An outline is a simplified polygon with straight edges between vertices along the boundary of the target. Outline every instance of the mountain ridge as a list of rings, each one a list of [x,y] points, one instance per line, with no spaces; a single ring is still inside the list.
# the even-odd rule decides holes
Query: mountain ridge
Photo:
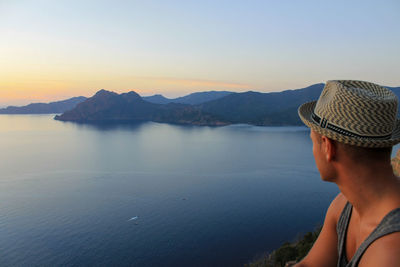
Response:
[[[146,121],[151,121],[169,123],[213,126],[233,124],[248,124],[260,126],[278,126],[303,125],[297,114],[297,109],[301,104],[318,99],[318,98],[325,84],[319,83],[304,88],[289,90],[278,92],[264,93],[251,91],[240,93],[227,92],[225,96],[215,98],[212,100],[193,105],[178,103],[155,104],[147,101],[136,93],[132,91],[127,93],[119,94],[105,90],[101,90],[92,97],[79,104],[72,110],[55,117],[55,120],[85,122],[99,122]],[[400,87],[389,87],[396,95],[400,96]],[[164,99],[161,95],[157,98]],[[200,92],[204,94],[208,92]]]
[[[294,125],[301,125],[301,122],[297,115],[297,109],[300,104],[317,99],[322,91],[324,84],[320,83],[299,89],[287,90],[280,92],[263,93],[251,91],[240,93],[235,93],[216,100],[201,104],[201,110],[218,116],[233,123],[244,123],[263,126],[269,125],[273,126]]]
[[[0,108],[0,114],[50,114],[63,113],[68,110],[72,109],[78,104],[86,100],[88,98],[81,96],[75,97],[64,100],[51,102],[47,103],[33,103],[23,106],[9,106],[5,108]]]
[[[303,88],[266,93],[251,91],[239,93],[224,91],[213,91],[197,92],[173,99],[168,99],[161,95],[142,97],[133,91],[120,94],[102,89],[89,98],[83,97],[76,97],[65,100],[46,103],[34,103],[20,107],[11,106],[0,109],[0,114],[61,114],[56,119],[68,121],[92,122],[109,121],[130,121],[134,120],[203,125],[222,125],[240,123],[264,126],[303,125],[297,115],[298,106],[302,103],[318,99],[324,85],[320,83]],[[386,87],[392,90],[400,99],[400,87]],[[86,103],[78,109],[75,110],[81,103]]]
[[[55,117],[56,120],[65,121],[86,122],[90,123],[97,122],[113,122],[118,121],[122,122],[133,121],[151,121],[181,124],[204,125],[225,125],[229,123],[221,121],[217,117],[203,112],[194,106],[190,105],[176,103],[160,104],[156,104],[145,101],[136,93],[132,91],[127,93],[119,94],[109,91],[101,90],[92,97],[79,104],[73,109]]]
[[[134,92],[125,93],[119,95],[113,92],[102,90],[98,92],[92,97],[77,105],[75,109],[55,117],[55,119],[65,121],[91,122],[118,121],[150,121],[172,123],[202,125],[208,125],[212,126],[238,123],[242,123],[265,126],[268,125],[274,126],[283,125],[300,125],[300,121],[297,115],[297,109],[300,104],[317,98],[322,90],[324,84],[320,83],[304,88],[280,92],[264,93],[250,91],[242,93],[224,92],[224,96],[196,105],[192,105],[177,103],[158,104],[149,102]],[[125,99],[127,94],[135,95],[134,100]]]
[[[142,97],[144,100],[152,103],[161,104],[175,103],[195,105],[218,99],[233,93],[235,92],[223,91],[205,91],[203,92],[195,92],[181,97],[173,98],[174,99],[167,98],[160,94],[157,94],[152,96],[148,96]]]

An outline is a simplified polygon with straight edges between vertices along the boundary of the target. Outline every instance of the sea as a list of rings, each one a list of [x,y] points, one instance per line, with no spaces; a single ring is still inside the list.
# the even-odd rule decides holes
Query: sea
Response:
[[[293,241],[323,224],[324,216],[330,202],[339,191],[336,185],[321,181],[314,162],[308,127],[260,127],[248,125],[233,125],[221,127],[188,126],[146,122],[118,124],[83,124],[55,121],[53,115],[0,115],[0,266],[241,266],[289,241]]]

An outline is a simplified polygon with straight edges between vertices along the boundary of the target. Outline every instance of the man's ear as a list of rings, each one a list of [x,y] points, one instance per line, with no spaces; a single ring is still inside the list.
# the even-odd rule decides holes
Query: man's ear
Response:
[[[334,160],[336,156],[336,151],[337,147],[336,142],[329,138],[325,136],[323,136],[321,137],[322,141],[322,148],[325,154],[326,160],[329,162]]]

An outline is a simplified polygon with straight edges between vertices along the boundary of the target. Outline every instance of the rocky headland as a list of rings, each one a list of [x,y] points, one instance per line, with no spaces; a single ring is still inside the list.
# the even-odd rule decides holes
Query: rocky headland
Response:
[[[248,124],[262,126],[302,125],[297,113],[297,109],[300,104],[318,98],[324,84],[316,84],[306,88],[273,93],[262,93],[250,91],[242,93],[222,92],[208,92],[196,93],[170,101],[160,95],[149,97],[142,97],[133,91],[127,93],[119,94],[105,90],[101,90],[92,97],[79,104],[73,109],[55,117],[56,120],[82,122],[97,122],[148,121],[183,124],[214,126],[232,124]]]
[[[142,97],[133,91],[127,93],[119,94],[104,90],[99,90],[94,96],[79,104],[73,109],[55,117],[56,120],[65,121],[72,121],[84,123],[97,123],[111,122],[148,121],[172,123],[178,124],[207,125],[216,126],[229,124],[228,122],[221,119],[217,116],[204,112],[196,106],[175,103],[163,104],[159,104],[151,103],[142,99]]]

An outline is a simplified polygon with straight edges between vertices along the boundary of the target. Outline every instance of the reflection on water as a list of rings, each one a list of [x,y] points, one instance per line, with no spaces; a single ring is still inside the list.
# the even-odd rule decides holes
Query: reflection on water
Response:
[[[60,121],[60,122],[71,126],[75,126],[79,129],[92,129],[102,131],[124,130],[131,131],[137,130],[148,122],[140,121],[132,121],[112,122],[114,121],[106,122],[88,122],[84,123],[80,122],[66,122]]]
[[[311,230],[323,221],[324,213],[330,201],[338,191],[334,185],[322,182],[314,165],[308,130],[304,127],[257,127],[246,125],[235,125],[224,127],[208,127],[173,125],[148,122],[144,123],[95,125],[68,123],[52,120],[53,116],[0,115],[0,168],[2,172],[0,179],[0,265],[74,265],[197,266],[241,266],[257,254],[272,249],[302,232]]]

